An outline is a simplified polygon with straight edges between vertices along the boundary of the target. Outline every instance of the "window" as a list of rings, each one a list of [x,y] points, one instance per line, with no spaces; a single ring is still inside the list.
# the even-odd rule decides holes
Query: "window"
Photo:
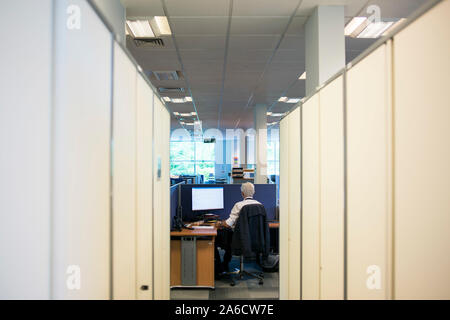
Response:
[[[214,179],[215,173],[215,143],[208,143],[189,141],[171,141],[170,146],[170,157],[171,167],[170,172],[171,176],[188,175],[204,175],[205,180]]]
[[[268,176],[273,175],[279,175],[279,142],[277,141],[268,141],[267,154],[267,171]]]

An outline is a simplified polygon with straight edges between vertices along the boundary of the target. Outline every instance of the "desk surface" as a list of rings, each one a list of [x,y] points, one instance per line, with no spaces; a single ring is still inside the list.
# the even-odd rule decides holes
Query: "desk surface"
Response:
[[[187,236],[217,236],[217,229],[215,228],[211,229],[193,229],[195,230],[184,229],[181,231],[173,231],[169,234],[172,236],[178,236],[182,237]]]

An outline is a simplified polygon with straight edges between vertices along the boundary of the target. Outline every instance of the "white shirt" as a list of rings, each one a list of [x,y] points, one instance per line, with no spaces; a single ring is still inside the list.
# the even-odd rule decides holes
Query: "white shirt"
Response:
[[[234,229],[235,224],[239,216],[241,210],[245,205],[256,204],[262,204],[251,197],[247,197],[242,201],[236,203],[232,209],[229,218],[225,221],[228,226]]]

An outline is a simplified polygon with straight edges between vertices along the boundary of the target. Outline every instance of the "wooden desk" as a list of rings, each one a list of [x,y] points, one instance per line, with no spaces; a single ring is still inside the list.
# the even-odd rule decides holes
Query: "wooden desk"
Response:
[[[217,235],[217,230],[215,229],[197,229],[193,230],[185,229],[178,231],[171,232],[171,274],[170,283],[171,287],[204,287],[213,288],[215,287],[214,276],[214,248],[215,238]],[[193,237],[195,241],[195,273],[196,283],[192,284],[183,284],[183,268],[187,267],[183,264],[182,243],[183,239],[192,239]],[[187,260],[192,259],[192,256],[184,258]]]

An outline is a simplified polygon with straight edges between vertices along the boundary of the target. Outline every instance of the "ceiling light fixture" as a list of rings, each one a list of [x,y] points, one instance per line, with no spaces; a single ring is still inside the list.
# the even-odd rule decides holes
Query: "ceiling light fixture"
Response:
[[[131,35],[135,39],[146,39],[159,37],[164,36],[170,36],[172,33],[168,21],[167,17],[163,16],[156,16],[149,19],[151,20],[138,20],[140,19],[126,21],[127,28],[126,32]]]
[[[293,104],[300,102],[302,100],[299,98],[293,98],[289,99],[286,103]]]
[[[302,80],[306,80],[306,71],[297,79]]]
[[[173,112],[173,113],[175,116],[179,116],[181,114],[177,112]]]
[[[138,39],[153,38],[156,36],[155,35],[152,29],[148,20],[127,20],[126,23],[133,38]]]
[[[173,103],[178,104],[189,102],[192,102],[192,98],[191,97],[177,98],[163,97],[164,101]]]
[[[345,36],[349,36],[356,37],[363,29],[367,24],[368,20],[366,17],[354,17],[346,26],[344,30],[344,32]]]
[[[385,22],[379,21],[381,22],[374,22],[369,24],[362,32],[358,34],[357,38],[377,38],[379,37],[388,29],[395,23],[393,22]]]
[[[167,17],[163,16],[155,16],[150,20],[150,24],[153,30],[155,35],[159,37],[162,36],[170,36],[172,33],[168,21]]]
[[[271,112],[270,116],[275,117],[281,117],[285,116],[286,113],[273,113]]]
[[[288,100],[288,98],[286,97],[279,97],[281,98],[277,101],[282,102],[287,102]]]

